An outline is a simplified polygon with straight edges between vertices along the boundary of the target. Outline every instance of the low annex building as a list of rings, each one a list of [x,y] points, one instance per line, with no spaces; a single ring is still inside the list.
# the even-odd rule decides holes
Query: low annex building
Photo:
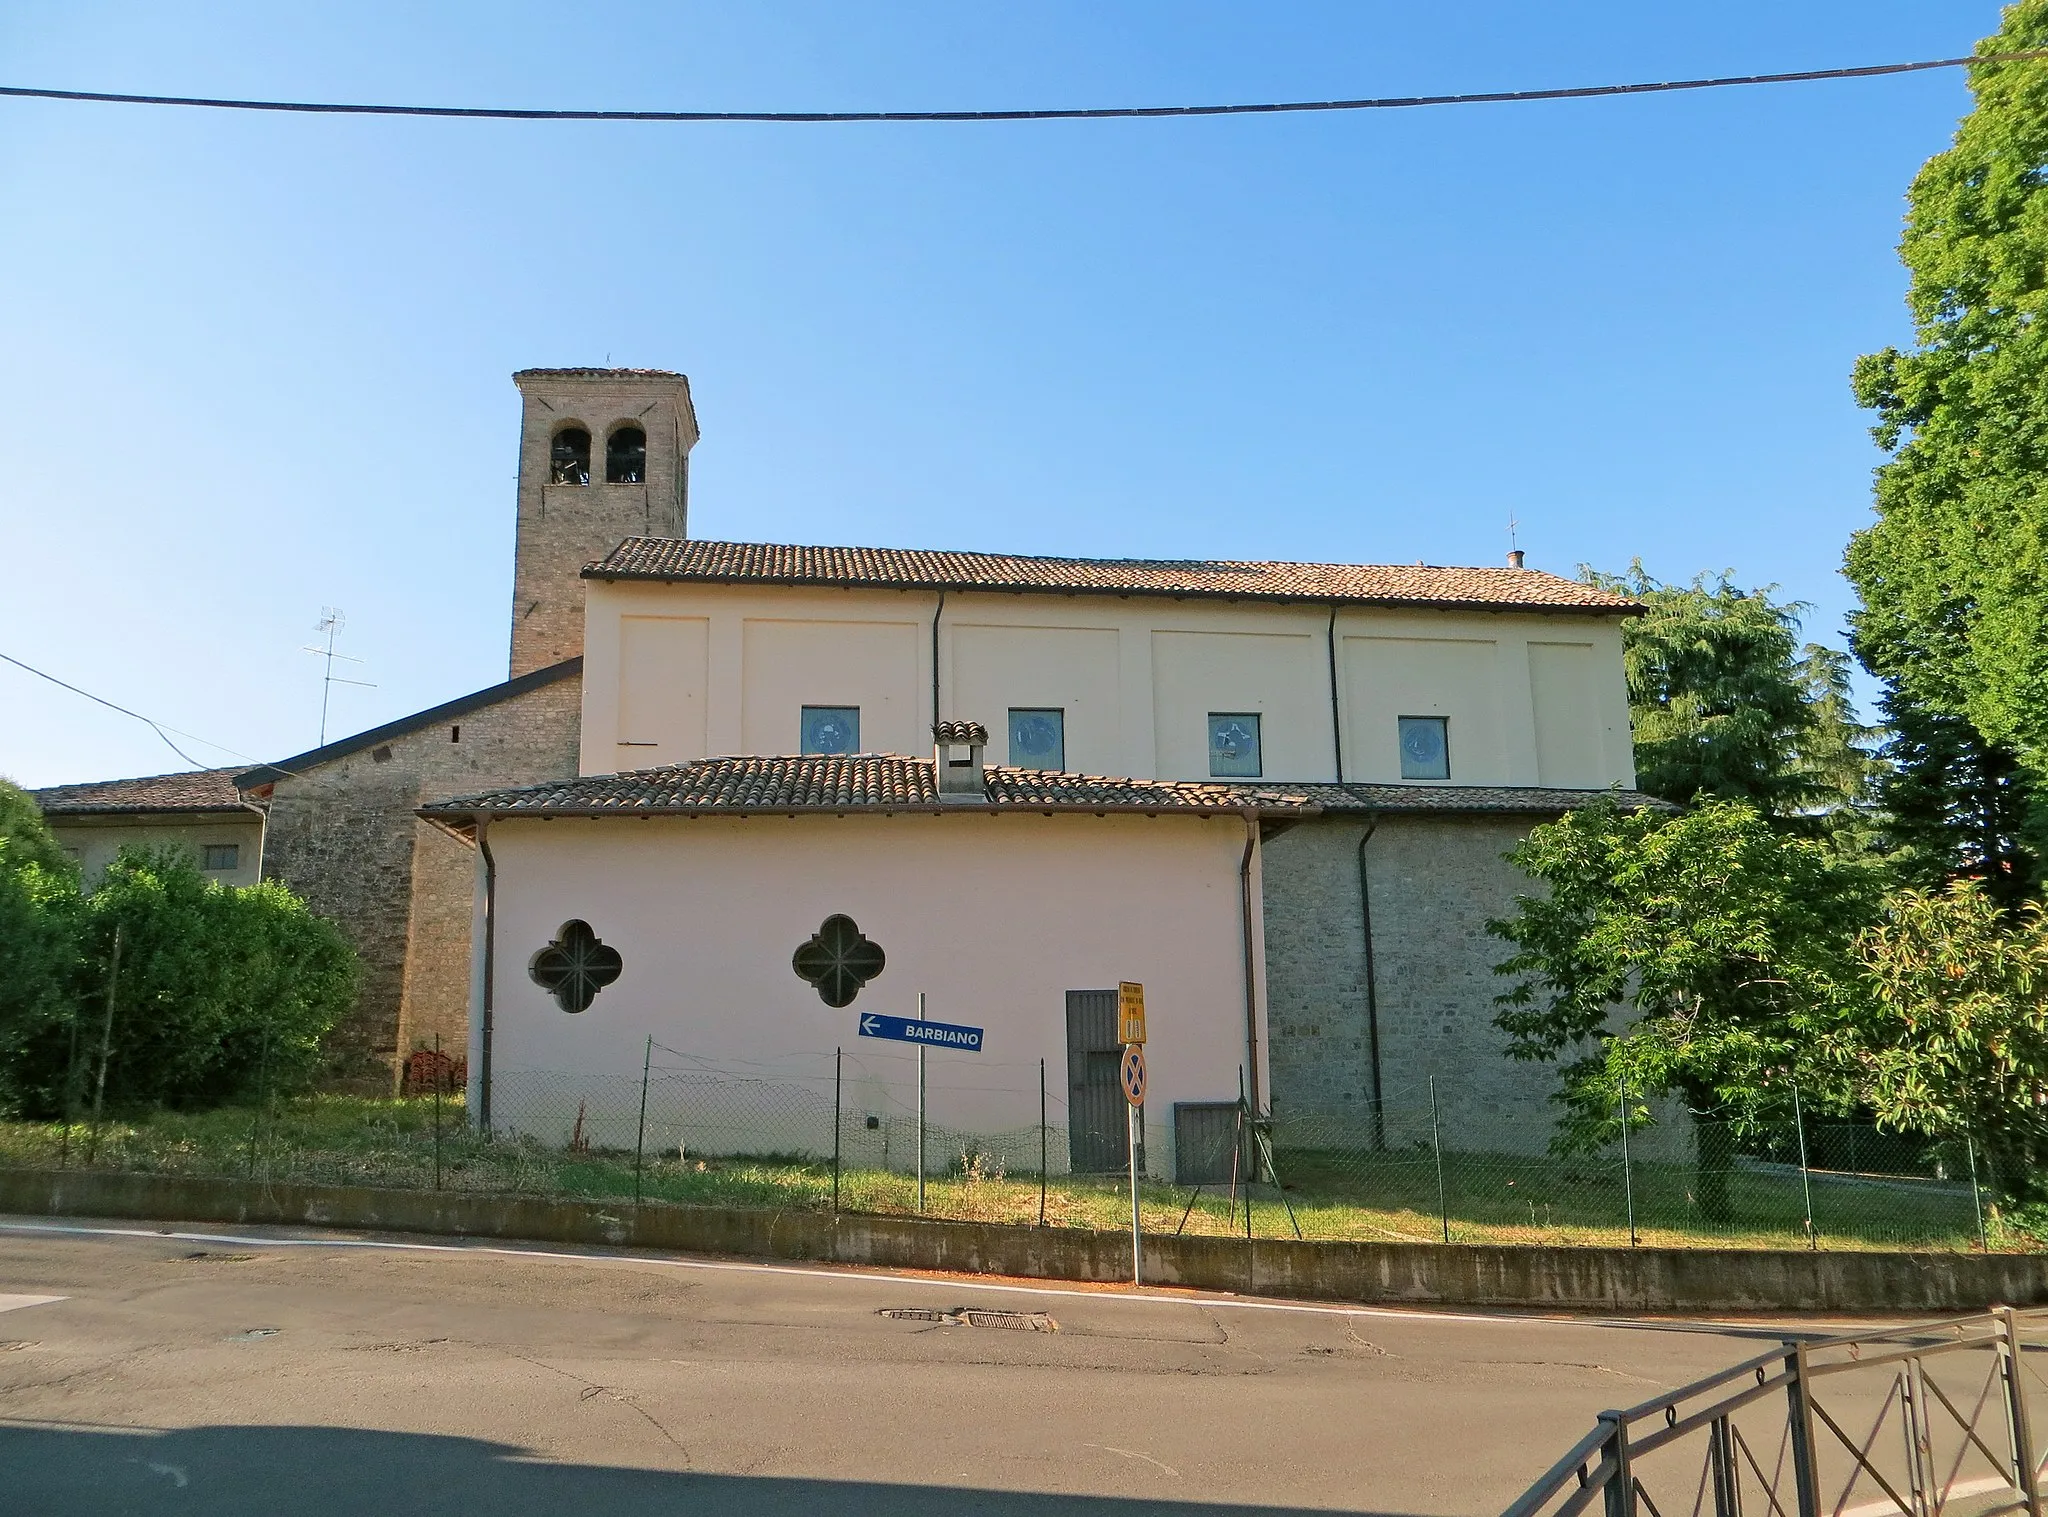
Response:
[[[133,779],[62,785],[30,792],[60,844],[80,866],[83,883],[90,889],[123,846],[178,847],[191,851],[209,878],[230,885],[255,884],[261,877],[265,820],[261,808],[250,804],[234,783],[235,769],[215,769]]]
[[[985,728],[959,721],[939,724],[932,760],[873,754],[716,759],[484,794],[423,808],[423,817],[480,846],[478,1015],[469,1052],[473,1103],[493,1128],[545,1140],[633,1144],[629,1104],[617,1100],[647,1041],[789,1085],[818,1087],[834,1047],[860,1044],[857,1023],[870,1012],[970,1024],[986,1033],[970,1062],[1015,1071],[1042,1060],[1052,1073],[1067,1139],[1054,1166],[1107,1171],[1126,1162],[1110,986],[1140,979],[1153,1007],[1145,1162],[1156,1174],[1182,1173],[1183,1115],[1231,1102],[1247,1080],[1260,1107],[1263,1071],[1288,1079],[1295,1051],[1282,1056],[1266,1010],[1272,972],[1268,840],[1328,819],[1351,829],[1395,815],[1410,823],[1487,809],[1507,819],[1591,796],[1501,792],[1453,797],[1387,786],[1329,783],[1266,786],[1094,776],[982,763]],[[927,1097],[934,1126],[973,1134],[1034,1131],[1040,1110],[1031,1080],[956,1067]],[[916,1099],[912,1065],[869,1057],[854,1093],[858,1107],[903,1111]],[[764,1112],[757,1123],[726,1121],[700,1140],[729,1151],[785,1151],[792,1128]],[[836,928],[869,952],[848,980],[810,979],[801,951]],[[1373,1097],[1364,1050],[1338,1050],[1352,1116],[1369,1123]],[[564,949],[603,971],[580,981],[562,963]]]

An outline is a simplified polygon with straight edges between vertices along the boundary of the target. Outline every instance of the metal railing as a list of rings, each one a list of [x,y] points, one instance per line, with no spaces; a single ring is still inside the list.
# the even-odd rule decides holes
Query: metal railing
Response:
[[[2048,1326],[2048,1313],[2004,1310],[1877,1333],[1809,1341],[1793,1340],[1705,1379],[1630,1408],[1599,1413],[1598,1425],[1505,1512],[1504,1517],[1571,1517],[1599,1505],[1605,1517],[1882,1517],[1986,1517],[2011,1511],[2041,1517],[2040,1464],[2030,1427],[2025,1377],[2041,1375],[2025,1362],[2024,1330]]]

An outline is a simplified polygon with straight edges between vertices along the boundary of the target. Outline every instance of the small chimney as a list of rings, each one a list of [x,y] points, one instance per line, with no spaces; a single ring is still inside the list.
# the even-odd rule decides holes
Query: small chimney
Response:
[[[936,785],[941,803],[979,803],[986,800],[983,761],[989,733],[981,724],[969,721],[946,721],[933,725]]]
[[[1508,567],[1519,570],[1524,568],[1524,551],[1518,548],[1510,550],[1507,556]]]

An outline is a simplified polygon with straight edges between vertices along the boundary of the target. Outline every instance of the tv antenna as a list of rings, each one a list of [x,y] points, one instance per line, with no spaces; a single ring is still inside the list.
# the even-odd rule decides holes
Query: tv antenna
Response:
[[[338,683],[367,688],[377,688],[373,683],[335,676],[333,665],[337,659],[362,664],[364,660],[335,652],[336,635],[346,624],[344,613],[339,608],[323,607],[321,617],[314,630],[324,635],[324,646],[305,645],[302,650],[324,658],[323,690],[320,725],[319,746],[325,747],[330,698],[332,685]]]

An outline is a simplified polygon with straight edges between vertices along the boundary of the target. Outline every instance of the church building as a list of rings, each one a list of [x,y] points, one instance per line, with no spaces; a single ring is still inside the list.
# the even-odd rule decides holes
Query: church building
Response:
[[[1046,1061],[1077,1111],[1115,1071],[1102,992],[1141,980],[1151,1013],[1152,1168],[1173,1168],[1172,1110],[1249,1097],[1261,1110],[1338,1115],[1399,1143],[1429,1077],[1447,1077],[1444,1122],[1488,1122],[1500,1147],[1541,1147],[1554,1071],[1508,1062],[1492,1020],[1502,945],[1484,931],[1529,885],[1502,857],[1533,824],[1604,793],[1637,805],[1619,627],[1639,607],[1607,591],[1522,566],[1460,567],[1020,557],[993,553],[712,542],[688,536],[688,456],[699,434],[686,378],[652,371],[553,369],[515,375],[523,400],[508,680],[409,718],[232,777],[244,805],[263,816],[261,868],[343,923],[364,951],[367,981],[347,1038],[359,1074],[388,1083],[406,1054],[434,1037],[468,1049],[472,1110],[498,1126],[563,1139],[511,1100],[510,1070],[636,1074],[648,1038],[706,1059],[758,1062],[853,1042],[864,1014],[914,1015],[983,1029],[987,1057]],[[1032,1112],[935,1113],[935,1120],[1036,1123]]]

